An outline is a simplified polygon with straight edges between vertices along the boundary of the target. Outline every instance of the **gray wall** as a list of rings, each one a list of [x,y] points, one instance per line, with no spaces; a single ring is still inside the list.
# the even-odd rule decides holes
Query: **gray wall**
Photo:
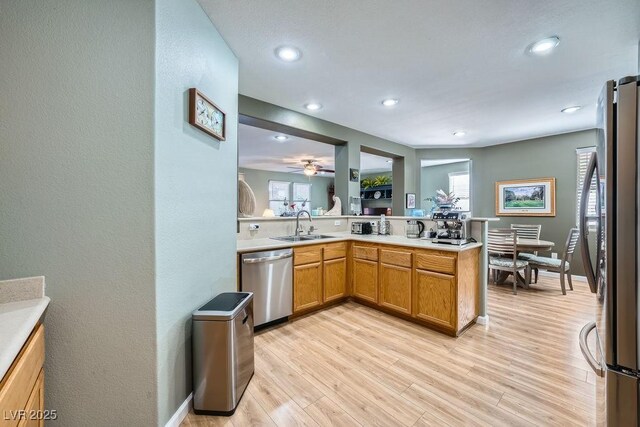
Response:
[[[428,197],[433,197],[436,193],[436,191],[441,189],[448,193],[449,189],[449,173],[456,172],[469,172],[469,162],[460,162],[458,163],[454,163],[424,167],[421,168],[420,191],[420,197],[417,205],[427,212],[429,212],[434,203],[423,200]]]
[[[239,112],[244,115],[288,126],[341,140],[348,141],[346,145],[336,147],[335,181],[336,193],[341,199],[343,204],[343,214],[347,213],[349,195],[359,197],[360,191],[359,182],[349,182],[349,168],[360,168],[360,153],[363,146],[389,154],[394,158],[394,178],[396,174],[403,179],[394,179],[394,191],[398,194],[402,194],[402,198],[398,199],[394,198],[394,211],[398,215],[405,211],[404,206],[404,192],[417,193],[419,185],[419,164],[415,163],[415,149],[380,138],[346,127],[245,96],[239,96]],[[400,163],[402,159],[406,160],[403,169]]]
[[[158,417],[163,426],[191,391],[191,312],[220,292],[236,290],[235,236],[237,203],[237,125],[238,61],[195,0],[156,0],[156,125],[155,129],[156,237],[156,284],[158,363]],[[188,124],[187,89],[197,87],[227,113],[226,141],[220,142]]]
[[[58,410],[59,419],[51,425],[76,426],[153,425],[157,424],[153,206],[154,4],[151,0],[116,2],[3,0],[0,9],[0,236],[0,280],[44,274],[51,303],[46,316],[45,408]]]
[[[313,176],[310,180],[305,175],[293,173],[267,171],[252,169],[239,168],[239,173],[245,173],[245,180],[252,189],[256,197],[256,208],[254,216],[260,217],[268,206],[269,202],[268,187],[268,181],[272,180],[303,183],[308,183],[312,184],[311,189],[312,209],[322,207],[327,210],[334,206],[332,201],[329,205],[328,192],[328,187],[334,183],[333,177]]]
[[[495,217],[495,182],[504,180],[547,177],[556,177],[556,217],[501,217],[499,222],[491,223],[490,227],[509,227],[511,223],[542,224],[541,238],[555,242],[555,252],[562,252],[569,229],[575,226],[576,198],[576,148],[594,146],[596,142],[595,130],[582,131],[475,149],[456,149],[418,150],[418,162],[422,159],[434,159],[467,157],[471,159],[472,208],[474,216]],[[578,247],[574,260],[573,269],[576,274],[583,275],[584,271]]]

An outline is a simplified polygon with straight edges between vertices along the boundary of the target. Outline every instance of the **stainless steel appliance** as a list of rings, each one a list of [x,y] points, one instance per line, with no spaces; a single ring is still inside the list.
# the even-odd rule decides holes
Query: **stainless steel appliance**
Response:
[[[581,244],[583,261],[590,288],[600,305],[596,319],[583,327],[579,335],[579,343],[583,354],[590,365],[599,376],[605,377],[605,418],[609,426],[638,425],[639,420],[640,378],[639,278],[638,274],[639,250],[639,239],[638,207],[640,201],[638,175],[638,150],[639,100],[638,77],[627,77],[618,81],[607,82],[599,98],[598,104],[597,149],[590,160],[582,191],[580,215]],[[588,336],[595,331],[595,348],[588,347]],[[594,212],[588,209],[590,197]]]
[[[351,225],[351,233],[354,234],[372,234],[372,224],[369,222],[353,222]]]
[[[435,212],[432,216],[432,220],[436,222],[436,237],[431,242],[456,245],[463,245],[472,241],[469,236],[470,230],[470,223],[465,213],[461,212],[449,211],[447,212]]]
[[[249,293],[232,292],[220,294],[192,314],[193,325],[192,346],[194,395],[192,400],[195,414],[214,414],[229,415],[233,414],[254,372],[253,294]]]
[[[405,227],[405,234],[407,238],[419,238],[425,230],[425,225],[422,221],[414,220],[407,220],[407,223]]]
[[[254,318],[255,326],[258,326],[285,319],[292,314],[293,300],[292,263],[293,250],[290,248],[278,250],[261,252],[248,253],[241,255],[241,290],[245,292],[252,292],[254,296]]]

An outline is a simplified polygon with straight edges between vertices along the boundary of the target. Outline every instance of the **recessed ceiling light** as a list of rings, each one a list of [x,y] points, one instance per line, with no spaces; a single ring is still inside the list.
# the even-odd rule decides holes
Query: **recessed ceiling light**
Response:
[[[567,107],[561,110],[562,113],[566,113],[570,114],[575,112],[581,109],[583,107],[579,106],[569,106],[571,107]]]
[[[399,101],[398,99],[393,99],[389,98],[391,99],[385,99],[382,101],[382,105],[383,105],[386,107],[391,107],[396,105],[400,102]]]
[[[464,131],[457,131],[453,132],[453,135],[457,137],[462,137],[466,135],[466,132]]]
[[[275,49],[275,53],[278,58],[286,62],[292,62],[296,61],[301,58],[302,54],[298,48],[291,46],[281,46]]]
[[[322,105],[318,103],[306,103],[304,107],[308,110],[312,111],[316,111],[321,109],[322,107]]]
[[[288,138],[288,136],[282,135],[277,135],[273,138],[281,142],[286,141]]]
[[[538,55],[544,55],[549,53],[556,47],[557,47],[560,41],[559,37],[555,36],[545,38],[534,43],[529,47],[529,52]]]

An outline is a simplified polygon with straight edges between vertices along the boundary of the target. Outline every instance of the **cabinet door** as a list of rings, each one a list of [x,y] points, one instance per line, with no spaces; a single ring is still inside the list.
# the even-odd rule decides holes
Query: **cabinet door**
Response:
[[[456,310],[455,303],[456,299],[455,280],[454,276],[417,269],[416,271],[414,291],[413,314],[417,318],[425,320],[437,325],[452,329],[456,329]]]
[[[380,290],[379,305],[392,309],[405,314],[411,314],[411,280],[412,272],[410,268],[381,263],[380,266]]]
[[[347,263],[346,258],[339,258],[326,261],[324,261],[324,269],[323,273],[324,285],[324,302],[328,302],[346,296],[346,285]]]
[[[353,259],[353,296],[372,302],[377,303],[378,291],[378,262],[360,259]]]
[[[35,384],[25,408],[25,418],[18,423],[18,427],[40,427],[44,426],[44,380],[44,371],[42,368]]]
[[[293,310],[294,313],[312,308],[322,304],[322,262],[307,264],[294,267]]]

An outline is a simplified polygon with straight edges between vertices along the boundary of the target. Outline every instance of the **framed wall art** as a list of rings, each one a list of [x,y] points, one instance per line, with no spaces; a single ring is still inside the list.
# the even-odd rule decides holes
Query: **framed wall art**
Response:
[[[226,115],[219,107],[194,87],[189,90],[189,123],[206,133],[221,141],[225,141]]]
[[[525,179],[506,181],[498,181],[495,185],[496,211],[496,216],[556,216],[556,209],[555,178],[538,178],[534,179]]]
[[[360,180],[360,178],[359,169],[350,168],[349,171],[350,171],[349,176],[351,182],[359,182]]]
[[[416,194],[414,193],[406,193],[406,208],[409,209],[415,209],[416,207]]]

